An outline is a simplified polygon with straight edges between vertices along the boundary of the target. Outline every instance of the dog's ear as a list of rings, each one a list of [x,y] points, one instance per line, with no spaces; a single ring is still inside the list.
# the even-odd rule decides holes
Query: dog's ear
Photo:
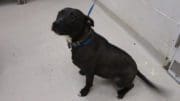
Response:
[[[86,16],[86,24],[90,26],[94,26],[94,21],[88,16]]]

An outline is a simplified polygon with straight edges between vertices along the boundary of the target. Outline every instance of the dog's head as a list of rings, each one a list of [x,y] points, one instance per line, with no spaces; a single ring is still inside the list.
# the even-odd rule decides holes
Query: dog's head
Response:
[[[71,37],[75,37],[80,35],[78,34],[82,34],[85,28],[88,27],[94,26],[94,24],[93,20],[89,17],[83,14],[80,10],[71,8],[65,8],[60,11],[59,12],[56,19],[53,23],[52,28],[53,31],[59,35],[67,35]]]

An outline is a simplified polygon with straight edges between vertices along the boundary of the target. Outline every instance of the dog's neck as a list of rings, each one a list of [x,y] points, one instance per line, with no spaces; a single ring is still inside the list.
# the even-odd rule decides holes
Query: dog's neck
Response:
[[[71,43],[84,40],[85,39],[88,37],[89,37],[90,33],[91,35],[92,29],[87,27],[86,27],[83,32],[79,33],[81,34],[81,36],[75,37],[69,37],[67,36],[66,38],[67,42],[71,42]]]
[[[91,42],[91,37],[90,39],[93,30],[90,28],[89,29],[85,29],[84,33],[79,33],[83,36],[79,36],[78,38],[72,38],[67,36],[66,38],[68,45],[69,48],[83,46],[89,44],[90,40]]]

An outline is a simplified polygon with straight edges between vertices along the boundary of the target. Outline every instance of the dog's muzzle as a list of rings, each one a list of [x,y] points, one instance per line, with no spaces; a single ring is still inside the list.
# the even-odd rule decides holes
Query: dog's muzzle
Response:
[[[56,34],[60,35],[64,35],[66,32],[67,34],[67,32],[63,24],[64,23],[58,24],[60,23],[55,21],[52,25],[52,29]]]
[[[56,32],[57,32],[58,28],[57,29],[58,23],[56,22],[55,21],[52,25],[52,30]]]

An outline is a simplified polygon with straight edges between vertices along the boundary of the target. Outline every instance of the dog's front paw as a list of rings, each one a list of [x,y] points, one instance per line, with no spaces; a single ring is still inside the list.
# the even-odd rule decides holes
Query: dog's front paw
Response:
[[[123,99],[124,95],[120,94],[116,97],[119,99]]]
[[[84,76],[86,74],[81,70],[80,69],[79,74]]]
[[[89,94],[89,89],[83,88],[80,92],[80,96],[82,97],[87,96],[88,92]]]

